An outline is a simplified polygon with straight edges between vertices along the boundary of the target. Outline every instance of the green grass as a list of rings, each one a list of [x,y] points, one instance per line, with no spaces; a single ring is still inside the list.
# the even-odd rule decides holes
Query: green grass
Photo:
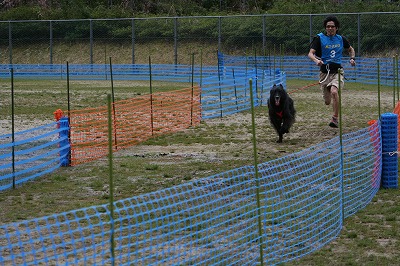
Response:
[[[173,134],[168,134],[151,139],[141,144],[124,149],[114,153],[113,172],[115,187],[115,200],[123,199],[166,188],[242,166],[253,164],[253,157],[250,112],[243,112],[233,116],[203,121],[199,126]],[[337,239],[322,249],[295,262],[287,263],[282,265],[400,265],[400,192],[395,189],[381,189],[371,203],[364,209],[345,220],[343,230]],[[63,167],[52,173],[15,189],[0,193],[0,224],[34,218],[84,207],[108,203],[109,192],[108,159],[103,158],[96,161],[73,167]],[[339,132],[326,126],[331,114],[331,108],[324,105],[318,86],[297,90],[315,81],[288,80],[287,84],[297,110],[297,120],[290,133],[286,136],[282,144],[276,144],[277,135],[268,123],[267,107],[259,107],[255,109],[257,144],[258,153],[260,162],[271,160],[299,151],[337,136]],[[59,108],[67,110],[66,80],[16,80],[15,84],[16,124],[35,119],[53,121],[53,112]],[[343,103],[343,129],[345,133],[366,127],[368,121],[378,117],[377,95],[377,85],[363,85],[347,82],[342,93]],[[106,82],[94,81],[87,82],[79,81],[71,83],[71,109],[76,109],[106,105],[106,96],[110,91],[110,85]],[[114,85],[116,100],[134,97],[149,92],[149,82],[116,81]],[[8,80],[0,80],[0,120],[10,121],[10,86]],[[392,86],[381,86],[381,113],[393,111]],[[160,91],[187,87],[187,84],[154,83],[155,91]]]

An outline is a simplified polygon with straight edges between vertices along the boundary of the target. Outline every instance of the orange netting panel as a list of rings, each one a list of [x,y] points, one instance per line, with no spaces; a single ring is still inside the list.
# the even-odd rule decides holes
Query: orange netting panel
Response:
[[[398,152],[400,149],[400,102],[397,102],[397,103],[393,112],[394,113],[398,115]]]
[[[155,93],[141,96],[125,100],[118,101],[113,104],[112,117],[112,126],[113,148],[115,150],[121,149],[144,141],[154,136],[172,132],[176,132],[192,126],[198,125],[201,120],[200,91],[200,87],[194,87],[171,92]],[[106,105],[101,107],[84,109],[71,111],[69,116],[70,120],[71,165],[75,165],[93,160],[104,156],[108,154],[108,109]]]

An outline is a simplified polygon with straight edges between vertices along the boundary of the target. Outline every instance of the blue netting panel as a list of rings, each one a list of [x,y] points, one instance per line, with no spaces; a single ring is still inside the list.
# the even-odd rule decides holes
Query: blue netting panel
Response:
[[[193,77],[194,81],[201,83],[202,78],[210,76],[217,76],[218,70],[228,72],[223,69],[234,68],[243,72],[249,69],[256,68],[270,76],[274,76],[277,69],[287,74],[287,76],[293,79],[318,80],[319,69],[306,55],[302,56],[276,56],[272,55],[266,56],[236,56],[219,53],[219,58],[220,66],[206,66],[202,67],[187,65],[155,64],[151,65],[137,64],[117,64],[112,66],[113,78],[116,80],[149,80],[151,70],[153,80],[159,80],[175,82],[191,82]],[[66,79],[67,75],[67,69],[66,65],[60,64],[45,64],[41,65],[21,64],[0,64],[0,77],[10,77],[10,68],[13,68],[15,77],[38,78],[49,78]],[[348,62],[350,57],[343,57],[343,65],[345,72],[345,77],[348,82],[359,82],[373,84],[377,84],[378,62],[378,58],[357,58],[357,65],[352,68]],[[110,79],[110,66],[107,64],[71,64],[69,67],[70,79],[95,79],[106,80]],[[379,58],[380,84],[393,85],[396,67],[393,58]]]
[[[154,265],[199,264],[205,265],[234,263],[240,265],[254,265],[258,258],[257,210],[255,206],[255,191],[253,167],[244,167],[191,183],[141,196],[116,202],[114,225],[115,235],[115,260],[118,265]],[[60,264],[96,264],[109,265],[111,256],[110,245],[110,216],[106,205],[104,205],[51,216],[24,222],[0,226],[0,264]]]
[[[202,119],[209,119],[217,117],[223,117],[234,113],[251,109],[250,100],[250,94],[249,77],[246,76],[242,77],[236,77],[234,78],[227,77],[219,80],[218,77],[211,77],[203,80],[201,90],[201,99]],[[256,88],[254,85],[253,90],[253,94],[256,95]]]
[[[243,167],[191,183],[143,196],[122,201],[117,203],[120,216],[117,220],[122,227],[118,229],[116,239],[118,248],[116,256],[118,263],[132,265],[202,265],[225,264],[248,265],[255,264],[259,256],[257,243],[259,239],[257,228],[257,215],[253,167]]]
[[[265,251],[265,260],[268,265],[291,260],[305,255],[320,248],[337,236],[341,230],[342,218],[341,204],[342,200],[341,194],[341,172],[340,147],[338,137],[313,147],[277,160],[265,163],[260,166],[260,171],[263,176],[262,184],[263,204],[263,216]]]
[[[270,88],[275,84],[286,84],[286,73],[276,72],[271,76],[266,72],[258,69],[250,69],[242,67],[227,67],[219,69],[218,76],[215,73],[216,67],[206,67],[199,70],[202,74],[206,73],[210,77],[201,78],[202,86],[201,103],[202,119],[207,119],[217,117],[221,117],[251,109],[250,100],[250,88],[249,79],[253,79],[253,94],[255,98],[255,106],[266,104],[269,96]],[[39,165],[35,170],[28,163],[34,164],[39,163],[42,158],[36,157],[18,162],[19,158],[13,156],[12,149],[18,146],[21,150],[25,149],[17,139],[14,147],[10,140],[11,136],[0,136],[1,143],[9,143],[4,146],[0,146],[0,152],[4,153],[0,159],[2,159],[0,167],[0,191],[12,187],[15,180],[17,185],[54,170],[60,165],[50,166],[53,163],[58,161],[55,159],[46,165],[42,165],[38,174],[34,174],[27,177],[15,178],[19,175],[38,170]],[[191,70],[187,66],[155,65],[153,71],[161,77],[171,76],[179,78],[178,72],[183,76],[189,75]],[[22,74],[29,70],[39,75],[49,72],[59,70],[55,65],[47,66],[40,65],[36,66],[28,65],[12,65],[17,71],[16,73]],[[70,148],[65,135],[63,138],[59,138],[57,142],[53,140],[44,145],[51,146],[55,143],[64,147],[62,150],[53,149],[51,155],[61,154],[61,159],[63,167],[70,164],[67,158],[70,154],[64,150]],[[95,69],[99,70],[100,65],[76,65],[73,73],[78,74],[79,71],[95,73]],[[132,70],[129,65],[117,65],[121,74],[124,70],[132,74]],[[141,75],[148,77],[148,68],[136,66],[130,66],[140,69]],[[36,138],[24,140],[24,146],[36,145]],[[33,129],[28,134],[39,134],[38,132]],[[25,132],[20,132],[15,135],[22,136]],[[13,168],[21,164],[21,168]],[[30,153],[33,150],[29,150],[24,153]],[[10,160],[16,160],[14,165]]]
[[[220,58],[222,58],[225,67],[232,66],[241,66],[246,65],[250,67],[256,66],[272,75],[277,68],[283,71],[292,79],[306,79],[318,80],[319,69],[306,55],[302,56],[276,56],[272,55],[268,56],[257,56],[257,59],[253,56],[239,56],[220,54]],[[346,81],[351,82],[359,82],[369,84],[377,84],[378,62],[378,58],[356,58],[357,64],[354,68],[349,63],[349,57],[343,57],[342,64],[344,68]],[[396,75],[393,58],[379,58],[380,84],[393,85],[394,76]]]
[[[39,65],[21,64],[6,65],[0,65],[0,76],[10,76],[10,69],[12,68],[15,77],[38,78],[47,78],[66,79],[68,73],[71,80],[89,79],[102,80],[106,80],[111,79],[110,75],[111,69],[109,64],[70,64],[67,70],[67,66],[62,64],[45,64]],[[192,67],[187,65],[164,65],[160,64],[148,66],[148,65],[117,64],[112,66],[113,78],[117,80],[149,80],[150,75],[150,71],[154,80],[159,80],[175,82],[190,82],[192,77]],[[213,73],[215,76],[215,66],[212,73],[208,68],[204,68],[203,75],[207,76],[208,74]],[[198,68],[193,72],[198,74],[199,72]]]
[[[225,116],[250,109],[249,79],[252,78],[253,82],[255,105],[266,105],[269,95],[269,91],[274,84],[282,84],[286,89],[286,74],[283,72],[275,71],[271,73],[261,68],[237,66],[227,66],[223,67],[209,66],[204,67],[183,65],[136,65],[123,64],[119,65],[113,65],[112,73],[115,80],[150,80],[148,79],[175,82],[193,82],[200,85],[202,89],[201,101],[202,107],[202,119],[206,119]],[[67,68],[63,65],[40,65],[17,64],[13,65],[0,65],[0,76],[9,77],[11,67],[16,77],[37,78],[55,78],[66,79],[67,75]],[[97,79],[106,80],[111,78],[110,75],[111,70],[109,65],[98,65],[100,64],[84,65],[79,64],[77,65],[69,65],[69,75],[70,79]]]
[[[159,80],[173,82],[193,82],[201,82],[202,79],[210,76],[218,77],[218,66],[200,66],[164,64],[154,64],[150,65],[136,64],[116,64],[112,66],[113,80],[149,80],[151,75],[152,80]],[[68,73],[71,80],[107,80],[111,79],[111,69],[109,64],[69,64],[67,72],[67,66],[62,64],[43,64],[39,65],[25,64],[0,64],[0,77],[11,77],[11,67],[15,77],[24,78],[33,78],[38,79],[43,78],[66,79]],[[238,72],[247,72],[247,68],[242,66],[237,66],[233,67],[229,67],[229,72],[233,68]],[[222,74],[228,70],[220,69]]]
[[[379,189],[381,185],[382,157],[382,142],[380,124],[378,122],[366,128],[352,133],[347,134],[343,137],[344,175],[344,217],[346,218],[352,215],[369,204]]]
[[[252,79],[252,83],[254,102],[254,106],[266,105],[270,94],[270,90],[274,84],[283,84],[286,89],[286,74],[280,72],[271,76],[266,72],[254,69],[245,72],[237,71],[233,68],[224,68],[223,75],[205,78],[202,80],[201,91],[201,97],[202,119],[207,119],[225,116],[251,109],[250,92],[250,86],[249,79]]]
[[[59,123],[55,122],[28,130],[14,133],[14,143],[12,140],[12,134],[0,135],[0,191],[8,189],[26,182],[53,171],[65,163],[65,157],[69,155],[65,150],[69,150],[68,135],[61,133],[69,131],[68,125],[59,129]]]
[[[246,166],[163,190],[115,202],[115,217],[111,220],[108,205],[97,206],[17,223],[0,225],[0,265],[21,264],[41,265],[46,264],[65,264],[82,265],[89,264],[108,265],[112,262],[111,235],[114,231],[115,255],[114,259],[117,265],[256,265],[260,259],[259,247],[262,243],[264,260],[269,265],[292,260],[317,250],[334,239],[341,231],[343,218],[349,216],[369,203],[378,190],[381,179],[381,147],[380,124],[376,123],[368,128],[343,136],[343,150],[338,137],[297,153],[259,165],[259,187],[262,236],[258,232],[257,183],[253,166]]]
[[[110,230],[111,226],[109,216],[109,212],[104,205],[85,209],[73,211],[18,223],[5,225],[0,226],[0,240],[1,246],[0,250],[1,256],[0,261],[0,265],[66,265],[70,264],[77,265],[93,265],[97,264],[110,265],[111,258],[110,249]]]

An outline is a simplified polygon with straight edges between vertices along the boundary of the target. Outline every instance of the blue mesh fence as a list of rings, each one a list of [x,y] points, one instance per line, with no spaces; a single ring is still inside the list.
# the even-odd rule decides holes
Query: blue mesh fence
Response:
[[[150,71],[149,66],[131,65],[117,65],[113,75],[118,78],[143,79],[149,79],[151,71],[152,78],[166,81],[183,82],[189,82],[192,78],[194,82],[202,83],[201,102],[202,119],[226,116],[235,113],[250,109],[249,78],[254,79],[253,89],[257,98],[255,105],[257,106],[267,102],[269,91],[273,84],[286,84],[286,74],[277,72],[273,75],[253,68],[235,66],[222,68],[212,67],[193,68],[189,66],[161,65],[152,65]],[[41,129],[54,127],[55,123],[39,128],[17,133],[16,137],[21,139],[26,138],[22,143],[17,138],[13,147],[10,135],[0,136],[0,191],[13,187],[13,179],[18,184],[26,182],[43,174],[51,172],[59,167],[57,160],[57,154],[63,153],[59,160],[68,166],[68,152],[62,152],[69,148],[68,138],[62,138],[56,139],[58,131],[48,133],[42,137]],[[47,65],[12,65],[16,76],[47,78],[52,75],[66,75],[65,66]],[[109,66],[101,65],[69,65],[70,75],[76,75],[82,78],[94,78],[99,77],[104,78],[105,70],[110,71]],[[38,142],[43,143],[38,149],[47,150],[48,154],[38,157],[32,154],[37,152],[29,146],[36,146]],[[10,66],[1,66],[0,75],[10,75]],[[12,147],[27,151],[16,151],[17,158],[12,156]],[[43,157],[52,155],[56,157],[50,161]],[[61,151],[58,146],[61,143],[65,149]],[[12,164],[13,157],[16,163]]]
[[[262,77],[261,73],[255,73],[252,69],[256,68],[260,72],[264,72],[268,76],[275,77],[276,71],[285,72],[289,78],[295,79],[316,80],[318,77],[319,69],[306,55],[302,56],[236,56],[219,53],[219,64],[223,75],[231,75],[232,69],[246,73],[253,71],[256,75]],[[154,65],[132,64],[116,64],[112,66],[114,79],[127,80],[133,79],[138,80],[149,80],[150,67],[153,80],[161,80],[175,82],[192,82],[192,73],[194,73],[193,79],[197,82],[201,84],[202,79],[211,76],[215,77],[219,74],[216,66],[200,66],[160,64]],[[368,84],[376,84],[378,77],[378,66],[379,64],[380,80],[381,84],[388,85],[393,85],[394,80],[398,79],[398,71],[396,67],[396,62],[391,58],[356,58],[357,64],[354,68],[347,63],[349,58],[344,57],[343,62],[346,80],[350,82],[360,82]],[[13,68],[15,77],[38,78],[51,78],[66,79],[67,75],[67,69],[66,65],[58,64],[37,65],[27,64],[0,64],[0,77],[6,78],[10,76],[10,69]],[[70,79],[96,79],[105,80],[110,79],[110,66],[105,64],[70,64],[69,69]]]
[[[0,77],[7,78],[11,76],[10,69],[12,68],[15,77],[24,78],[66,79],[68,74],[71,80],[91,79],[96,80],[106,80],[111,78],[110,73],[112,67],[113,79],[118,80],[149,80],[151,74],[152,80],[158,80],[174,82],[191,82],[193,77],[195,82],[201,82],[202,78],[211,76],[218,77],[218,68],[215,66],[182,65],[160,64],[145,65],[141,64],[115,64],[111,66],[106,64],[69,64],[67,69],[67,65],[61,64],[47,64],[42,65],[24,64],[0,64]],[[229,72],[233,69],[239,72],[253,72],[242,66],[228,67],[220,73]]]
[[[246,110],[250,110],[251,106],[250,102],[250,91],[249,80],[251,77],[253,84],[253,95],[255,95],[254,104],[256,106],[266,105],[269,97],[269,92],[274,84],[283,84],[286,89],[286,74],[279,72],[275,75],[271,75],[267,72],[264,72],[253,68],[245,71],[231,67],[226,67],[220,76],[211,76],[203,79],[201,86],[201,97],[202,119],[207,119],[226,116]]]
[[[220,53],[219,55],[221,63],[222,61],[225,66],[240,66],[247,65],[250,67],[256,66],[261,69],[269,73],[269,75],[274,75],[274,70],[279,69],[287,74],[291,79],[316,80],[318,79],[319,69],[306,55],[302,56],[256,56],[240,56],[228,55]],[[351,82],[358,82],[368,84],[376,84],[378,80],[378,64],[379,66],[380,80],[381,84],[389,85],[393,85],[394,80],[396,80],[398,76],[398,70],[396,67],[396,62],[391,58],[356,58],[357,65],[353,68],[349,63],[349,57],[344,57],[343,62],[344,72],[346,81]]]
[[[259,177],[261,204],[262,234],[258,233],[256,196],[257,190],[254,167],[247,166],[178,186],[128,199],[115,202],[115,216],[111,219],[108,204],[0,226],[0,265],[81,264],[97,264],[108,265],[114,260],[119,265],[169,265],[180,264],[209,265],[222,264],[253,265],[259,263],[261,244],[266,264],[274,264],[291,260],[317,250],[334,239],[341,231],[342,219],[355,213],[367,205],[380,187],[382,163],[381,128],[379,122],[364,129],[344,135],[342,149],[338,137],[297,153],[259,165]],[[212,87],[208,83],[211,78],[202,79],[204,89],[201,102],[206,106],[208,98],[212,99],[215,110],[209,114],[205,112],[203,119],[221,113],[225,115],[245,110],[248,97],[247,81],[250,76],[256,85],[257,105],[261,104],[268,89],[275,83],[285,83],[286,73],[259,68],[257,74],[247,69],[234,73],[234,68],[225,67],[217,80],[214,75]],[[42,128],[53,128],[54,133],[42,133],[36,128],[20,134],[34,134],[27,140],[13,145],[35,142],[48,136],[49,140],[40,147],[55,145],[49,154],[56,154],[53,168],[48,167],[48,173],[63,164],[68,153],[59,149],[58,141],[66,140],[57,135],[62,131],[53,123]],[[6,163],[0,168],[9,177],[11,164],[6,161],[13,146],[9,143],[10,135],[0,136],[0,154]],[[111,252],[111,236],[114,232],[115,258]],[[33,173],[29,179],[40,175],[44,173]],[[224,101],[228,102],[224,108],[219,108]]]
[[[118,265],[253,265],[259,264],[261,245],[265,264],[270,265],[292,260],[319,249],[334,239],[341,232],[343,218],[351,215],[368,204],[380,187],[382,158],[380,122],[369,127],[343,136],[342,148],[338,137],[285,157],[258,164],[259,174],[255,176],[254,166],[246,166],[162,190],[114,202],[114,217],[110,217],[109,205],[96,206],[0,226],[0,265],[86,264],[109,265],[113,261]],[[260,236],[258,226],[257,189],[259,193],[262,228]],[[111,251],[111,234],[114,234],[115,258]]]
[[[372,199],[377,192],[381,185],[382,157],[382,149],[381,124],[375,123],[367,128],[355,132],[349,133],[343,139],[343,170],[344,178],[343,182],[344,212],[344,219],[350,216],[366,206]]]
[[[28,130],[15,133],[15,134],[0,135],[0,191],[5,190],[29,181],[45,174],[53,171],[63,165],[67,165],[69,149],[70,147],[68,139],[68,135],[69,129],[68,124],[55,122]]]
[[[14,76],[18,77],[66,79],[68,74],[71,79],[92,79],[105,80],[110,79],[110,71],[112,66],[113,76],[114,79],[123,80],[149,80],[150,71],[154,80],[159,80],[175,82],[191,82],[192,72],[196,74],[195,78],[199,80],[200,74],[204,76],[216,75],[217,67],[201,67],[197,66],[193,67],[189,65],[154,64],[150,65],[136,64],[115,64],[111,66],[106,64],[69,64],[67,70],[67,65],[61,64],[46,64],[42,65],[22,64],[2,64],[0,67],[0,77],[9,77],[11,67],[14,71]]]
[[[149,80],[150,76],[154,80],[160,80],[172,82],[194,82],[201,86],[201,95],[202,119],[206,119],[226,116],[235,113],[250,109],[249,78],[253,79],[254,96],[256,95],[255,106],[266,105],[269,95],[269,90],[275,84],[283,84],[286,89],[286,73],[276,70],[272,74],[268,71],[261,68],[237,66],[227,66],[219,68],[215,66],[208,66],[204,67],[181,65],[151,65],[151,70],[149,65],[113,65],[113,79]],[[10,69],[13,68],[13,72],[16,77],[45,78],[56,77],[66,79],[68,73],[72,79],[100,79],[104,80],[109,78],[110,66],[106,65],[69,65],[69,72],[66,71],[66,66],[62,65],[0,65],[0,76],[6,77],[10,76]]]
[[[341,182],[341,161],[339,139],[336,138],[294,154],[261,165],[263,179],[261,191],[264,199],[263,210],[265,246],[266,261],[267,265],[291,260],[318,249],[336,237],[340,233],[342,222],[342,214],[341,207],[342,203]]]

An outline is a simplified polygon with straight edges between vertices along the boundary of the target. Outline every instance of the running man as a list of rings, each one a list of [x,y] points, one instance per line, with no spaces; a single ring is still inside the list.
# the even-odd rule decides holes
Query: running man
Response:
[[[343,36],[339,35],[338,31],[340,24],[337,18],[333,16],[328,16],[323,23],[326,33],[322,32],[315,36],[311,42],[308,57],[320,67],[320,78],[319,76],[320,87],[323,93],[323,97],[326,105],[330,105],[332,101],[333,109],[333,115],[329,126],[336,128],[338,127],[339,103],[339,96],[338,92],[339,86],[339,74],[340,76],[340,88],[344,88],[344,79],[342,67],[342,57],[343,51],[345,48],[350,56],[350,64],[355,67],[355,51],[348,40]]]

